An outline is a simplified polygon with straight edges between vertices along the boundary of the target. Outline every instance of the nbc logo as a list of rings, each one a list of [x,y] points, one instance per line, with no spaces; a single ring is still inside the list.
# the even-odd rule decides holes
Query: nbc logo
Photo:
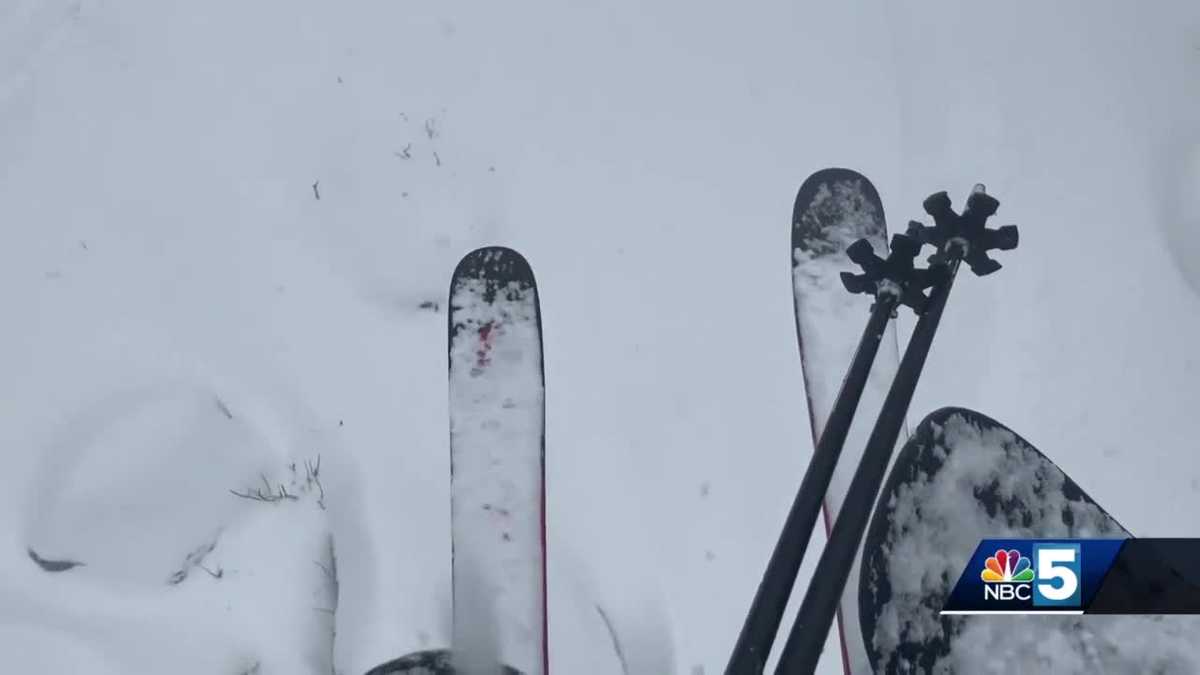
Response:
[[[1030,583],[1036,577],[1029,557],[1023,556],[1017,549],[999,550],[986,559],[985,566],[980,575],[984,585],[984,600],[1021,600],[1028,601],[1030,597]]]
[[[1127,540],[1052,540],[1015,539],[983,539],[975,549],[943,607],[942,614],[1084,614]],[[1093,550],[1086,565],[1082,564],[1085,550]]]
[[[981,573],[981,577],[984,582],[998,583],[1003,582],[1025,583],[1033,581],[1034,575],[1029,558],[1021,556],[1020,552],[1015,549],[1007,550],[997,550],[994,555],[988,558],[985,563],[985,568]]]

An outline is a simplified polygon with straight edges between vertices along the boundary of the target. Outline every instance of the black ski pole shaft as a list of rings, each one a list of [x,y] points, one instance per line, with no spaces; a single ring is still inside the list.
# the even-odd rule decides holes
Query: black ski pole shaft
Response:
[[[752,603],[726,670],[726,675],[754,675],[762,673],[791,593],[826,492],[867,381],[888,321],[896,307],[897,296],[881,295],[874,305],[856,351],[819,439]]]
[[[958,259],[953,259],[946,265],[947,275],[936,287],[929,305],[918,321],[884,402],[825,548],[820,558],[780,658],[775,675],[796,675],[814,672],[827,636],[875,501],[958,269]]]

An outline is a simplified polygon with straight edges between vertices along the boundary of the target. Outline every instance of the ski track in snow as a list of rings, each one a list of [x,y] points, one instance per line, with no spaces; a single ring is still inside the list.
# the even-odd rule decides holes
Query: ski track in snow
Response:
[[[274,451],[272,431],[253,419],[253,403],[242,407],[237,397],[219,398],[212,389],[178,384],[117,392],[61,423],[39,459],[24,512],[32,516],[17,533],[20,545],[44,559],[69,559],[79,565],[50,575],[26,560],[12,560],[12,578],[0,592],[21,622],[0,639],[10,646],[32,634],[36,645],[64,644],[64,649],[31,654],[32,663],[91,672],[110,666],[114,672],[174,671],[181,660],[193,667],[223,671],[254,667],[304,672],[329,668],[335,597],[330,542],[314,474],[295,470]],[[278,504],[234,498],[230,490],[281,498]],[[183,633],[191,636],[187,646],[168,647]],[[179,617],[189,617],[186,630]]]
[[[1195,139],[1200,100],[1194,82],[1195,3],[1095,9],[1090,4],[1029,8],[955,3],[726,6],[665,1],[569,6],[536,0],[510,5],[360,2],[15,1],[0,9],[0,410],[5,479],[0,501],[0,649],[19,672],[299,674],[357,674],[398,655],[451,641],[444,285],[460,255],[480,244],[511,244],[536,264],[546,321],[551,657],[561,672],[618,672],[610,634],[594,607],[604,606],[635,675],[720,672],[805,464],[808,442],[784,262],[788,205],[799,181],[820,166],[853,166],[874,180],[895,223],[918,215],[923,196],[984,181],[1025,238],[997,278],[959,283],[913,405],[914,415],[954,402],[1010,419],[1138,533],[1189,536],[1200,473],[1191,445],[1200,321],[1187,255],[1187,230],[1162,235],[1162,156]],[[292,481],[290,466],[321,456],[324,493],[266,504],[228,493]],[[26,550],[84,564],[63,572],[43,572]],[[195,552],[183,583],[167,583]],[[842,671],[828,656],[822,673]]]

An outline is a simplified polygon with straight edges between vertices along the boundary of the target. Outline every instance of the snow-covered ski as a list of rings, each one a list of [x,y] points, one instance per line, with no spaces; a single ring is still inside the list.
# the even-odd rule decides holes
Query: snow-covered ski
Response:
[[[888,324],[900,303],[922,312],[928,300],[923,291],[929,279],[912,265],[920,244],[904,235],[894,236],[886,260],[875,253],[885,235],[878,196],[863,176],[843,169],[831,169],[816,173],[801,187],[795,211],[792,235],[797,324],[802,356],[833,338],[828,332],[844,333],[842,350],[853,356],[837,370],[845,376],[834,378],[832,363],[803,361],[805,378],[829,379],[808,387],[810,396],[827,384],[839,382],[831,399],[818,408],[809,401],[813,452],[742,627],[726,669],[728,675],[754,675],[763,672],[816,523],[825,506],[844,447],[854,425],[855,414],[875,372],[877,391],[879,373],[895,372],[895,337]],[[850,306],[857,293],[873,297],[858,343],[849,342],[858,332],[855,321],[836,312]],[[885,337],[888,343],[882,371],[872,371]],[[838,279],[840,295],[834,295],[827,285],[831,278]],[[830,621],[838,603],[840,588],[831,596]],[[832,354],[810,355],[805,358],[835,358]],[[864,232],[872,236],[850,240]],[[840,649],[845,664],[848,649]],[[861,266],[862,274],[849,271]]]
[[[1001,672],[1200,673],[1200,663],[1192,644],[1200,621],[1196,617],[1118,616],[1000,618],[938,615],[952,587],[981,538],[1124,538],[1132,535],[1053,462],[1009,428],[975,411],[947,407],[925,417],[895,460],[864,541],[859,594],[861,626],[873,673],[974,673]]]
[[[544,477],[544,387],[540,311],[536,285],[531,268],[520,254],[504,247],[485,247],[465,255],[453,273],[449,294],[448,338],[452,540],[453,650],[423,650],[372,669],[367,675],[414,674],[547,675],[548,669]]]
[[[453,606],[455,653],[462,669],[503,662],[529,675],[548,673],[544,495],[544,389],[540,311],[534,274],[525,259],[510,248],[485,247],[466,255],[455,270],[450,289],[448,334],[453,564]]]
[[[855,274],[861,271],[846,252],[859,239],[866,239],[874,251],[882,254],[887,248],[888,236],[882,202],[872,182],[857,172],[839,167],[817,171],[802,184],[795,199],[791,230],[791,250],[794,315],[809,413],[810,431],[814,445],[822,434],[873,300],[870,296],[847,293],[840,278],[843,273]],[[824,502],[824,525],[829,533],[900,358],[894,325],[888,323],[853,422],[849,428],[840,461],[833,473]],[[869,664],[858,627],[856,598],[850,583],[839,612],[839,635],[845,672],[851,674],[870,673]],[[857,579],[857,569],[851,571],[850,579]]]
[[[882,268],[893,268],[889,280],[900,288],[894,292],[903,298],[911,296],[911,304],[920,314],[868,438],[827,541],[783,649],[777,669],[777,673],[810,673],[815,670],[825,638],[847,590],[855,587],[849,580],[860,563],[857,554],[898,440],[902,437],[907,411],[932,344],[955,279],[963,261],[979,277],[995,272],[1002,266],[987,254],[992,250],[1010,250],[1018,246],[1017,226],[989,229],[986,222],[998,209],[1000,202],[986,193],[983,185],[976,185],[961,214],[954,210],[947,192],[934,193],[923,202],[924,210],[935,219],[934,227],[910,221],[906,236],[894,236],[892,256],[886,261],[849,249],[866,272],[862,284],[876,276]],[[936,246],[928,269],[915,270],[911,262],[921,242]],[[856,287],[853,275],[845,275],[847,289]],[[926,287],[932,287],[927,298],[920,293]],[[875,284],[880,293],[883,285]]]

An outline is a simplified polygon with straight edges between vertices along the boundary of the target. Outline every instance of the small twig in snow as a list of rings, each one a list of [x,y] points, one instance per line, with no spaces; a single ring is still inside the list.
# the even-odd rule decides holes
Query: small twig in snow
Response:
[[[601,606],[597,604],[595,607],[606,627],[610,636],[615,651],[620,663],[623,675],[629,675],[628,663],[617,635],[613,626],[608,616]]]
[[[191,569],[195,567],[202,569],[214,578],[219,579],[223,576],[223,571],[220,567],[215,573],[203,565],[204,558],[214,550],[218,541],[215,539],[203,544],[186,555],[183,565],[169,576],[167,584],[172,585],[178,585],[187,579]]]
[[[314,560],[313,563],[319,567],[327,577],[329,581],[336,583],[336,579],[333,572],[330,568],[323,564],[319,561]]]
[[[306,469],[306,484],[310,486],[314,485],[318,488],[319,494],[317,502],[322,511],[326,509],[324,502],[325,494],[320,478],[320,468],[321,456],[318,454],[315,464],[307,460],[305,461]]]
[[[241,492],[234,490],[230,490],[231,494],[241,498],[271,503],[287,500],[297,501],[298,497],[287,492],[286,488],[283,484],[279,484],[278,489],[272,487],[265,475],[259,474],[265,488],[258,488],[252,493],[248,490]]]
[[[45,571],[52,572],[59,572],[66,571],[78,566],[82,566],[85,564],[80,562],[71,560],[51,560],[43,558],[36,553],[32,548],[27,548],[27,553],[32,561],[34,562]]]

